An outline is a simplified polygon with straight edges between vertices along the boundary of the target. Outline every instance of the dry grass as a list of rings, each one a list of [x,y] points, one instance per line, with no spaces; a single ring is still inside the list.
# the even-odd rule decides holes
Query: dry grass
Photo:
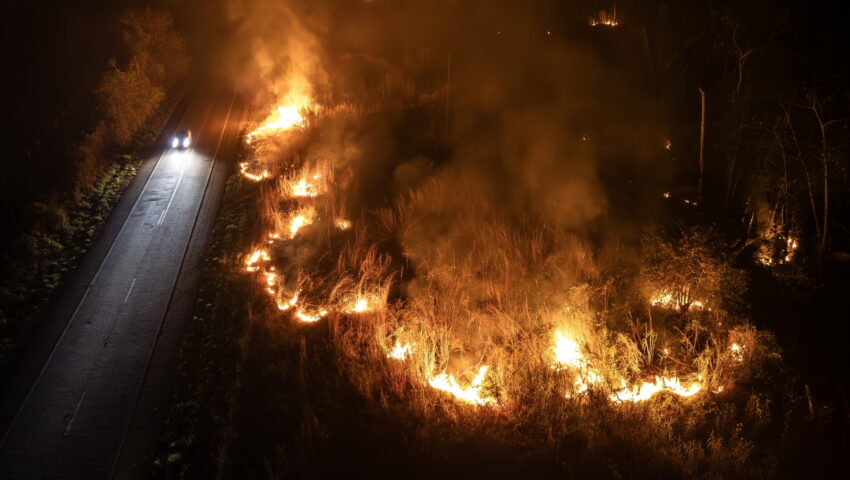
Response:
[[[263,189],[261,212],[267,230],[282,237],[269,243],[272,265],[279,276],[274,298],[278,304],[299,293],[298,304],[306,313],[327,312],[308,324],[299,320],[296,306],[281,313],[271,301],[263,316],[264,328],[279,333],[277,350],[296,353],[279,362],[296,361],[296,389],[305,396],[303,442],[322,442],[321,417],[313,403],[327,404],[342,384],[355,394],[351,408],[376,412],[405,429],[424,456],[452,456],[451,449],[483,434],[528,458],[545,458],[573,462],[582,473],[640,477],[673,472],[674,476],[724,477],[772,471],[773,462],[754,460],[753,432],[769,422],[763,398],[753,397],[742,407],[740,385],[749,383],[778,358],[770,336],[753,328],[738,309],[744,279],[710,230],[649,231],[640,246],[600,245],[584,233],[553,228],[531,214],[496,211],[466,186],[475,179],[438,175],[386,207],[361,211],[350,229],[339,229],[334,222],[341,217],[350,218],[344,200],[355,180],[344,161],[322,156],[285,154],[273,167],[283,176]],[[564,337],[574,340],[580,360],[569,366],[556,361],[556,339]],[[472,405],[434,387],[438,378],[449,379],[462,389],[476,388]],[[674,378],[683,391],[696,384],[698,393],[679,394],[666,381],[660,392],[637,401],[621,400],[661,382]],[[316,197],[292,197],[293,185],[316,174]],[[646,471],[629,474],[609,462],[619,454],[629,468],[639,465]],[[311,220],[293,236],[286,235],[298,214]],[[300,451],[301,461],[311,465],[318,455]],[[660,293],[671,293],[671,302],[653,302]],[[282,152],[286,149],[258,146],[256,152]]]

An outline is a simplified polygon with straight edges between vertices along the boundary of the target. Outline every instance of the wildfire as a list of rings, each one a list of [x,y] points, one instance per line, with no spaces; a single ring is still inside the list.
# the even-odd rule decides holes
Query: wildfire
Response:
[[[654,383],[644,382],[640,385],[628,386],[624,379],[621,382],[621,389],[610,395],[609,399],[614,402],[638,402],[647,400],[659,392],[666,391],[684,397],[690,397],[703,390],[704,386],[700,383],[696,382],[692,382],[687,386],[683,385],[681,381],[676,377],[662,377],[656,376]]]
[[[277,302],[277,306],[280,311],[287,311],[296,306],[299,299],[299,292],[296,292],[288,301],[284,301],[278,300]]]
[[[555,335],[556,339],[553,349],[556,363],[563,366],[583,367],[587,364],[581,353],[579,344],[574,339],[566,337],[558,330]]]
[[[771,241],[771,245],[762,245],[758,251],[757,258],[760,263],[766,266],[772,266],[776,264],[788,264],[792,262],[799,247],[798,241],[793,236],[789,235],[786,237],[781,235],[778,235],[767,238]],[[777,246],[774,239],[778,238],[783,241],[781,246]],[[777,261],[775,253],[779,253],[781,255]]]
[[[687,309],[702,310],[706,310],[711,311],[711,308],[706,308],[706,301],[696,300],[687,301],[687,294],[679,294],[675,295],[671,293],[661,292],[649,299],[650,305],[662,308],[684,310],[686,306]]]
[[[446,392],[463,402],[481,406],[488,405],[496,405],[495,398],[482,396],[482,385],[489,367],[485,365],[480,367],[475,377],[473,378],[468,387],[462,387],[457,381],[453,375],[449,375],[444,372],[436,376],[432,377],[429,381],[429,385],[438,390]]]
[[[393,348],[387,355],[388,358],[399,360],[404,360],[408,358],[412,353],[413,345],[409,343],[405,343],[403,344],[397,341],[396,342]]]
[[[259,173],[253,173],[249,171],[249,166],[248,162],[242,162],[239,164],[240,168],[240,173],[246,178],[255,182],[259,182],[268,178],[271,176],[269,171],[264,169]]]
[[[744,346],[737,343],[732,343],[729,348],[731,354],[735,361],[739,362],[743,362],[744,358],[743,352]]]
[[[618,26],[620,22],[617,18],[617,9],[615,4],[612,11],[602,10],[595,16],[589,18],[589,26],[594,27],[599,26],[614,27]]]
[[[302,108],[296,105],[288,106],[277,106],[260,126],[246,136],[246,143],[251,143],[254,138],[278,134],[283,131],[298,127],[302,128],[306,126],[306,121],[302,113]]]
[[[364,298],[358,298],[351,309],[347,310],[346,313],[359,313],[368,312],[370,309],[369,302]]]
[[[351,228],[352,224],[352,222],[348,220],[339,218],[341,219],[337,219],[335,223],[337,228],[340,230],[345,231]]]
[[[586,392],[592,384],[599,384],[603,382],[603,376],[592,368],[591,364],[583,356],[578,342],[571,338],[565,336],[558,330],[555,334],[555,344],[552,348],[556,363],[553,368],[561,369],[571,367],[580,369],[573,383],[573,393],[580,394]],[[685,387],[677,377],[662,377],[656,376],[654,382],[644,382],[640,384],[630,385],[624,379],[620,379],[620,388],[609,396],[609,400],[619,403],[627,401],[636,402],[647,400],[657,393],[665,391],[684,397],[689,397],[701,391],[704,387],[701,383],[693,382]],[[670,353],[665,348],[665,354]],[[572,394],[565,395],[570,398]]]
[[[573,367],[579,370],[573,383],[573,389],[574,393],[583,393],[589,389],[589,385],[601,382],[602,378],[597,372],[590,368],[590,364],[582,355],[580,346],[578,342],[572,338],[565,336],[561,331],[556,331],[555,336],[555,344],[552,348],[555,358],[556,365],[552,367],[559,370],[569,367]],[[571,393],[566,396],[571,398]]]
[[[270,261],[270,257],[267,251],[263,249],[259,249],[249,254],[245,261],[245,265],[246,271],[251,272],[255,272],[259,271],[260,267],[259,263],[264,263]]]
[[[303,322],[309,323],[313,323],[318,321],[326,316],[329,312],[325,309],[321,309],[313,313],[309,313],[302,309],[298,309],[294,314],[297,319]]]
[[[281,237],[279,233],[275,232],[271,232],[269,233],[268,234],[268,238],[267,242],[272,245],[275,241],[280,240]]]
[[[274,267],[271,267],[268,271],[264,272],[266,289],[267,293],[271,295],[276,295],[278,275],[275,271]]]
[[[293,239],[303,227],[311,225],[314,222],[315,212],[312,208],[306,208],[293,213],[289,221],[289,238]]]
[[[292,186],[291,192],[293,197],[315,197],[319,195],[317,187],[311,184],[307,183],[306,179],[301,178],[296,184]]]

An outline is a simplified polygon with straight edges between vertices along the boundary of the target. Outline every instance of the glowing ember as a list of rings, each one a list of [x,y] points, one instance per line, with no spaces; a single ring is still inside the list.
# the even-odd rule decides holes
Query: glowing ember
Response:
[[[240,162],[240,173],[246,178],[255,182],[259,182],[270,177],[271,176],[268,170],[263,170],[259,173],[253,173],[248,170],[249,166],[248,162]]]
[[[358,298],[351,310],[347,313],[361,313],[366,312],[370,310],[368,301],[363,298]]]
[[[480,367],[477,374],[473,379],[468,387],[461,387],[453,375],[449,375],[444,372],[430,379],[428,384],[434,388],[449,393],[459,400],[463,402],[481,406],[486,405],[495,405],[495,400],[491,397],[482,397],[481,391],[483,382],[489,367],[485,365]]]
[[[246,143],[251,143],[255,137],[263,137],[277,134],[283,131],[291,129],[295,127],[302,127],[306,126],[306,122],[302,114],[299,106],[292,105],[290,106],[278,106],[257,129],[249,133],[246,137]]]
[[[350,229],[352,225],[351,221],[344,219],[337,219],[335,223],[337,228],[344,231]]]
[[[403,344],[397,341],[391,351],[387,355],[388,358],[399,360],[404,360],[408,358],[412,353],[413,344],[407,343]]]
[[[319,195],[318,188],[314,185],[307,183],[307,180],[302,178],[296,183],[291,187],[291,195],[294,197],[315,197]]]
[[[703,385],[697,382],[693,382],[688,386],[683,385],[677,377],[660,377],[656,376],[654,383],[644,382],[640,385],[628,386],[625,381],[621,381],[621,389],[608,397],[612,402],[638,402],[647,400],[656,394],[663,391],[669,392],[679,396],[690,397],[703,390]]]
[[[739,362],[743,362],[744,358],[743,353],[744,346],[737,343],[732,343],[729,348],[730,351],[735,361]]]
[[[694,300],[688,301],[687,294],[679,294],[675,295],[667,292],[660,292],[650,299],[649,302],[652,306],[669,309],[676,309],[684,311],[685,309],[702,310],[706,310],[711,311],[711,308],[706,308],[706,301]]]
[[[302,209],[292,215],[289,222],[289,238],[293,239],[303,227],[311,225],[314,219],[315,213],[314,209]]]
[[[672,147],[672,142],[668,139],[666,140],[665,140],[663,145],[665,150],[666,150],[670,151]]]
[[[302,309],[298,309],[294,314],[297,319],[303,322],[311,323],[316,322],[325,317],[329,312],[324,309],[318,311],[314,313],[308,313]]]
[[[245,261],[245,265],[246,271],[250,272],[254,272],[259,271],[260,267],[259,263],[262,263],[270,261],[270,257],[265,249],[260,249],[253,252],[247,257]]]
[[[266,277],[265,285],[266,283],[266,291],[271,295],[276,295],[277,283],[278,276],[276,272],[274,272],[274,266],[268,271],[264,272],[264,276]]]
[[[617,18],[617,9],[615,4],[611,12],[604,10],[600,11],[596,16],[589,19],[589,25],[592,27],[600,26],[613,27],[619,26],[620,22]]]
[[[299,298],[299,292],[296,292],[288,301],[284,301],[278,300],[277,302],[277,306],[280,311],[287,311],[296,306]]]

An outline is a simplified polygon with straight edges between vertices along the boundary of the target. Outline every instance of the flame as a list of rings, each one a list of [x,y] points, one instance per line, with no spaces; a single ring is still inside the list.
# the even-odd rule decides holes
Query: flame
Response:
[[[348,220],[340,218],[341,219],[337,219],[335,223],[337,228],[343,231],[350,229],[352,225],[352,222]]]
[[[696,382],[692,382],[687,387],[676,377],[662,377],[656,376],[654,383],[644,382],[640,385],[628,386],[624,380],[621,380],[621,389],[610,395],[609,399],[614,402],[618,403],[627,401],[634,402],[646,401],[659,392],[666,391],[684,397],[690,397],[702,391],[705,387],[700,383]]]
[[[265,283],[266,287],[266,291],[271,295],[276,295],[277,283],[278,276],[273,267],[272,267],[267,271],[263,273],[266,278]]]
[[[319,194],[318,190],[316,186],[309,183],[308,184],[306,179],[302,178],[296,183],[291,187],[291,195],[295,197],[315,197]]]
[[[273,243],[281,238],[280,234],[276,232],[272,232],[268,233],[268,238],[267,242],[270,244],[274,244]]]
[[[277,306],[280,311],[287,311],[296,306],[299,299],[299,293],[301,292],[296,292],[289,300],[284,302],[280,300],[277,300]]]
[[[366,312],[370,310],[369,301],[364,298],[358,298],[355,303],[352,309],[347,313],[361,313]]]
[[[786,236],[779,234],[768,234],[766,240],[770,243],[762,245],[757,253],[757,260],[762,264],[766,266],[773,266],[777,264],[783,265],[791,263],[795,257],[796,251],[799,247],[797,239],[790,235]],[[776,261],[775,258],[776,253],[783,253],[781,249],[776,246],[775,241],[777,239],[784,239],[784,255]]]
[[[405,360],[412,354],[413,344],[407,343],[403,344],[397,341],[396,342],[393,348],[387,355],[388,358],[399,360]]]
[[[242,162],[239,164],[240,168],[240,173],[246,178],[255,182],[259,182],[265,179],[270,178],[270,173],[268,170],[264,170],[259,173],[253,173],[248,171],[249,166],[248,162]]]
[[[245,263],[245,267],[246,271],[250,272],[254,272],[259,271],[260,268],[259,263],[264,263],[270,261],[270,257],[267,251],[263,249],[258,249],[247,256]]]
[[[306,126],[306,121],[302,113],[303,108],[297,105],[291,105],[287,106],[277,106],[261,125],[251,132],[246,137],[246,143],[251,143],[255,137],[263,137],[278,134],[283,131],[298,127],[302,128]]]
[[[289,232],[289,238],[293,239],[303,227],[311,225],[313,223],[316,211],[311,208],[307,208],[305,209],[301,209],[291,215],[288,228]]]
[[[496,401],[491,397],[483,397],[481,393],[482,385],[489,367],[485,365],[480,367],[477,374],[466,388],[461,387],[453,375],[449,375],[444,372],[431,378],[428,382],[431,387],[448,393],[463,402],[481,406],[486,405],[495,405]]]
[[[303,322],[309,323],[313,323],[318,321],[323,318],[329,313],[326,309],[322,309],[314,313],[308,313],[303,309],[298,309],[294,314],[296,318]]]
[[[566,336],[560,331],[555,331],[555,344],[552,348],[555,358],[556,364],[551,367],[560,370],[569,367],[573,367],[579,370],[573,383],[573,393],[583,393],[589,389],[589,385],[602,382],[602,377],[594,370],[590,368],[590,363],[584,358],[579,344],[575,339]],[[566,394],[568,398],[572,396],[571,394]]]
[[[664,292],[660,292],[648,300],[652,306],[663,308],[683,310],[686,306],[690,309],[699,310],[706,310],[711,311],[711,308],[706,307],[706,301],[698,300],[690,300],[688,303],[687,292],[675,294]]]
[[[737,343],[732,343],[729,348],[733,359],[738,362],[743,362],[744,358],[743,353],[744,346]]]
[[[574,339],[566,337],[558,330],[555,335],[556,339],[553,349],[557,365],[563,365],[577,367],[582,367],[587,364],[581,353],[579,344]]]
[[[579,344],[576,340],[566,336],[559,331],[555,332],[555,344],[552,348],[556,363],[552,368],[561,369],[568,367],[579,369],[573,384],[573,392],[566,395],[568,399],[574,394],[580,394],[586,392],[592,384],[598,384],[603,382],[603,378],[582,355]],[[630,385],[623,379],[619,381],[621,387],[609,396],[609,400],[619,403],[626,401],[636,402],[643,401],[662,391],[667,391],[683,397],[689,397],[701,391],[704,387],[701,383],[693,382],[687,387],[682,384],[678,377],[656,376],[654,383],[644,382],[640,384]],[[665,349],[665,354],[669,354],[669,350]]]
[[[670,151],[672,148],[672,144],[671,140],[667,139],[664,142],[663,146],[665,150]]]
[[[606,10],[602,10],[595,16],[589,18],[589,25],[592,27],[600,26],[613,27],[619,26],[620,22],[617,18],[617,9],[615,4],[611,12],[609,12]]]

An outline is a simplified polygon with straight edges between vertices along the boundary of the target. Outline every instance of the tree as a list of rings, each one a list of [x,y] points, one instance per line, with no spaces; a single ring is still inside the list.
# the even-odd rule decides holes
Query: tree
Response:
[[[128,70],[119,69],[112,61],[112,68],[104,74],[98,87],[95,92],[98,101],[98,105],[104,116],[107,124],[111,129],[116,144],[120,146],[127,146],[135,134],[151,116],[164,98],[164,90],[142,73],[139,64],[132,64]]]
[[[154,10],[148,7],[143,10],[129,10],[122,16],[121,21],[126,27],[123,34],[124,41],[129,46],[132,56],[131,63],[135,63],[137,68],[153,82],[163,88],[167,88],[187,72],[190,61],[185,52],[185,47],[182,37],[176,32],[171,14],[166,11]]]

